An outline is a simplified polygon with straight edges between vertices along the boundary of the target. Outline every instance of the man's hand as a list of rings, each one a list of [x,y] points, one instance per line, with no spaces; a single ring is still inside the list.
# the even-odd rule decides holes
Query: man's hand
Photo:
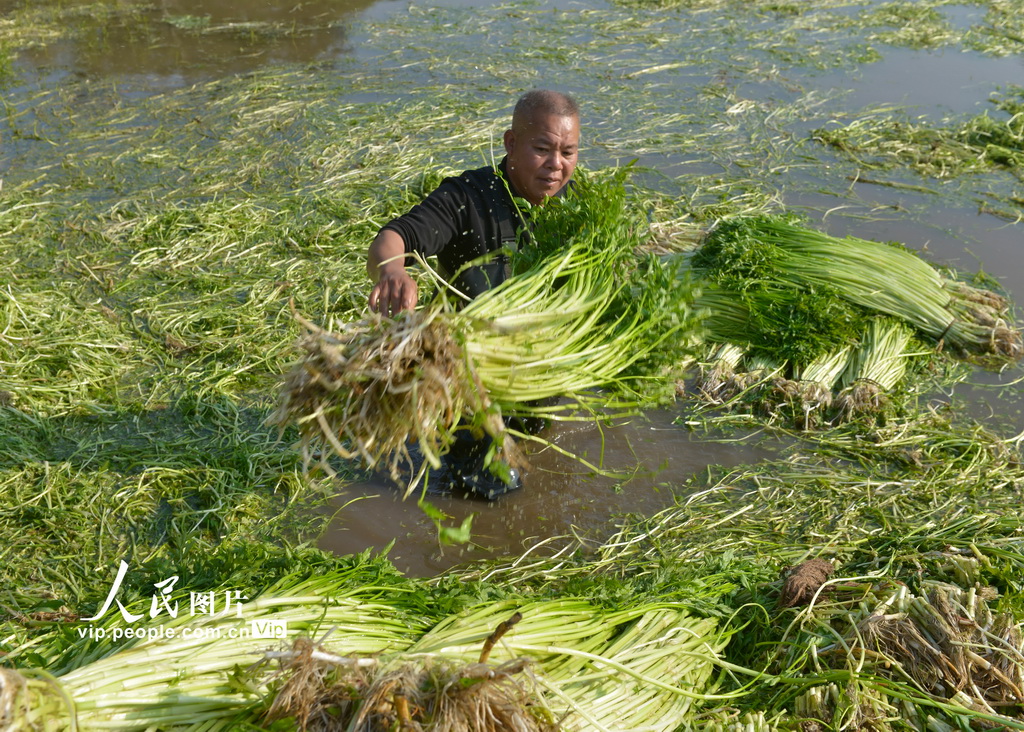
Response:
[[[405,244],[403,239],[395,230],[383,229],[369,246],[367,261],[367,271],[371,279],[376,282],[370,294],[368,303],[371,310],[387,315],[394,316],[403,310],[412,310],[416,305],[418,298],[418,288],[415,282],[407,273],[405,267]]]
[[[369,307],[374,311],[386,315],[394,316],[403,310],[413,310],[418,300],[418,288],[414,280],[402,269],[398,271],[382,271],[377,283],[373,288],[369,297]]]

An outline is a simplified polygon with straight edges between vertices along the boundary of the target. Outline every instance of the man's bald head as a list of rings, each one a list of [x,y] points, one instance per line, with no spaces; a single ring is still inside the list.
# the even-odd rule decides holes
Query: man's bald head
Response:
[[[573,97],[565,93],[549,90],[538,89],[527,92],[520,97],[515,106],[512,117],[512,129],[520,128],[535,119],[540,115],[550,116],[567,117],[579,120],[579,106]]]

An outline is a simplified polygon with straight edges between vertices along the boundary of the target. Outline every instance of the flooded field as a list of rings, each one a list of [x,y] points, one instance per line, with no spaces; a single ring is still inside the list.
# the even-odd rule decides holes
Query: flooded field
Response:
[[[298,316],[330,330],[367,314],[366,248],[381,226],[422,199],[446,175],[498,160],[514,100],[531,87],[570,91],[582,106],[581,166],[594,175],[635,161],[627,198],[647,243],[625,249],[631,271],[637,247],[678,258],[714,226],[750,215],[790,213],[831,235],[901,243],[949,275],[1024,302],[1024,0],[449,0],[431,4],[405,0],[0,0],[0,385],[0,730],[62,723],[82,729],[312,729],[373,710],[385,729],[412,729],[450,691],[512,689],[491,707],[544,729],[873,730],[1024,729],[1024,459],[1024,373],[1019,360],[951,356],[953,318],[882,410],[843,418],[805,402],[762,405],[701,388],[701,365],[656,383],[665,399],[642,414],[554,423],[526,448],[525,489],[488,502],[426,492],[424,508],[385,475],[328,454],[328,471],[306,471],[296,425],[273,426],[283,377],[297,360]],[[969,288],[937,280],[940,296],[952,301]]]
[[[474,547],[440,548],[431,522],[387,482],[348,466],[339,480],[305,483],[284,446],[260,422],[273,403],[277,377],[292,359],[289,303],[321,322],[358,316],[370,286],[360,269],[375,228],[414,202],[439,175],[493,158],[516,94],[535,85],[576,93],[583,107],[583,160],[591,169],[640,160],[639,180],[660,196],[650,215],[691,234],[720,215],[750,209],[796,210],[831,233],[902,242],[966,273],[985,272],[1017,302],[1024,297],[1021,167],[978,169],[958,176],[930,177],[867,152],[848,154],[817,139],[815,131],[872,119],[944,128],[977,114],[1000,117],[991,100],[1024,80],[1024,57],[1009,3],[822,2],[810,4],[535,2],[421,4],[322,0],[297,4],[165,0],[154,3],[1,1],[0,54],[5,114],[0,122],[0,202],[8,307],[17,309],[30,285],[47,289],[50,337],[85,327],[52,313],[85,308],[97,343],[51,357],[63,363],[32,373],[31,338],[11,339],[24,350],[8,359],[0,390],[33,421],[30,456],[74,465],[85,482],[111,480],[103,464],[144,479],[181,471],[202,476],[151,500],[183,527],[185,506],[226,506],[248,520],[285,495],[289,512],[331,496],[316,516],[336,516],[322,530],[321,546],[342,554],[394,544],[395,563],[415,574],[432,574],[464,559],[520,551],[535,541],[576,531],[604,533],[620,512],[654,513],[709,466],[732,466],[792,455],[800,438],[747,427],[740,437],[710,427],[684,403],[618,427],[554,430],[552,441],[585,455],[604,453],[604,466],[630,478],[589,477],[574,461],[541,452],[532,457],[527,490],[490,504],[437,499],[456,522],[475,512]],[[1024,429],[1018,368],[1000,374],[978,370],[954,390],[922,398],[955,405],[1009,438]],[[160,442],[169,437],[214,459],[192,463]],[[231,484],[239,459],[246,486],[209,490],[210,474]],[[266,504],[248,494],[250,486],[277,496]],[[133,434],[130,452],[109,435]],[[23,470],[25,464],[8,457],[7,471]],[[131,425],[165,425],[138,433]]]

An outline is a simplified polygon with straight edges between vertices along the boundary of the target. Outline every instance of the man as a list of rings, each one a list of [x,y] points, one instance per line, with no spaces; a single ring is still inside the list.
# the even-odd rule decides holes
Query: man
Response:
[[[441,274],[459,290],[472,298],[501,283],[506,276],[504,256],[499,255],[484,264],[463,268],[468,263],[488,253],[516,247],[518,235],[525,225],[513,198],[521,198],[533,205],[542,205],[547,198],[563,194],[575,170],[579,144],[579,109],[570,95],[548,90],[534,90],[523,95],[514,107],[511,128],[504,132],[503,141],[506,154],[496,170],[490,166],[445,179],[426,199],[404,215],[384,225],[368,249],[367,272],[375,284],[369,296],[369,308],[389,316],[416,306],[419,288],[406,270],[406,254],[436,255]],[[521,485],[515,470],[509,479],[499,478],[481,467],[490,441],[474,441],[462,433],[445,460],[455,485],[491,498]]]

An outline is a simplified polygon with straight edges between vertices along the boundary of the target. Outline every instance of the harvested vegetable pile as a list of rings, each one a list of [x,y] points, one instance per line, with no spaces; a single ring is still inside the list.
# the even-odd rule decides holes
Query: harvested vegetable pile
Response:
[[[809,229],[779,215],[726,220],[713,229],[689,260],[702,288],[697,304],[708,312],[704,321],[708,358],[700,388],[706,399],[726,401],[743,392],[774,413],[783,405],[794,406],[809,423],[811,415],[833,407],[838,417],[880,410],[887,393],[899,386],[916,358],[939,352],[996,365],[1018,360],[1024,353],[1020,332],[1010,320],[1008,301],[1000,295],[948,278],[904,247],[849,237],[839,238]]]
[[[73,719],[80,729],[248,729],[259,723],[275,729],[380,731],[413,727],[440,732],[516,730],[523,732],[620,728],[670,731],[693,714],[694,703],[703,699],[730,633],[721,631],[715,619],[694,617],[683,604],[632,599],[624,609],[608,610],[585,600],[516,598],[483,604],[443,618],[424,634],[425,619],[413,617],[424,588],[412,585],[391,587],[390,602],[378,598],[380,586],[337,591],[338,576],[327,575],[314,581],[279,585],[250,604],[259,621],[286,624],[285,646],[247,634],[241,618],[160,618],[144,625],[149,637],[116,649],[79,649],[80,664],[45,683],[8,670],[0,676],[5,730],[69,726]],[[50,641],[66,651],[66,638]]]
[[[584,177],[565,200],[555,199],[528,212],[533,222],[533,240],[512,259],[517,275],[458,309],[446,293],[419,310],[390,319],[373,316],[330,333],[306,323],[307,335],[298,343],[305,356],[285,379],[279,408],[270,420],[277,425],[298,424],[303,449],[361,458],[367,467],[384,466],[411,491],[428,467],[437,468],[456,428],[489,433],[505,456],[515,461],[502,417],[536,412],[529,402],[562,395],[574,399],[569,404],[636,407],[667,382],[662,372],[685,361],[692,349],[692,297],[673,271],[652,255],[637,254],[647,227],[629,206],[623,169],[602,182]],[[412,463],[408,445],[415,440],[425,460],[419,472],[410,479],[401,472]]]
[[[946,729],[910,702],[928,698],[940,709],[944,704],[973,712],[976,725],[1000,727],[1009,721],[1020,727],[1018,712],[1024,701],[1024,667],[1021,662],[1024,649],[1018,624],[1009,613],[992,611],[987,604],[999,594],[992,588],[965,590],[949,583],[927,581],[918,595],[899,585],[847,583],[840,594],[824,602],[820,608],[808,610],[793,647],[815,647],[814,661],[802,671],[827,676],[830,669],[846,683],[831,682],[810,687],[793,701],[797,716],[829,728],[873,726],[883,728],[898,721],[915,726]],[[781,658],[780,663],[795,669],[807,659]]]

